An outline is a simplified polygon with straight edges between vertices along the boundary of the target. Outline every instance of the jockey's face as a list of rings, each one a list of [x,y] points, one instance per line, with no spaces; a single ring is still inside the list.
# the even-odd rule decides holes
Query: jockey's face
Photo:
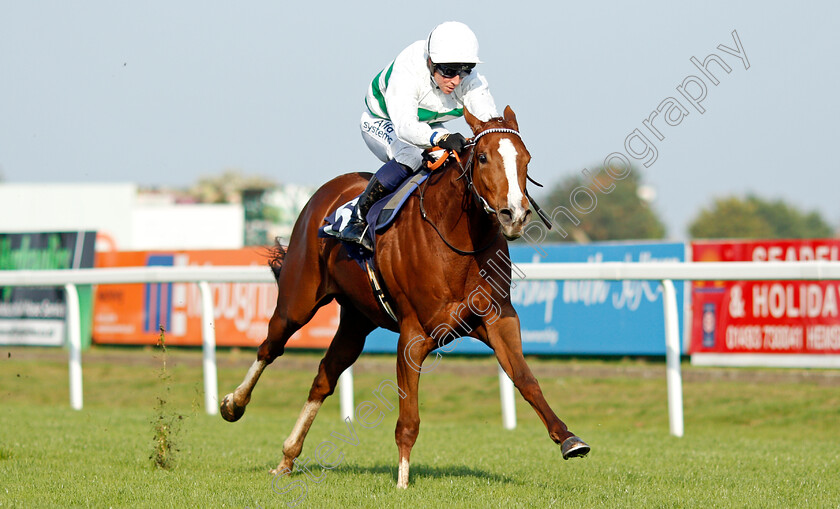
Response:
[[[436,70],[433,75],[433,79],[437,85],[444,94],[448,94],[452,93],[455,89],[461,82],[461,77],[457,74],[451,78],[447,78],[443,76]]]
[[[427,64],[431,72],[436,85],[446,94],[452,93],[457,86],[470,74],[475,65],[474,63],[446,63],[434,64],[431,59],[427,59]]]

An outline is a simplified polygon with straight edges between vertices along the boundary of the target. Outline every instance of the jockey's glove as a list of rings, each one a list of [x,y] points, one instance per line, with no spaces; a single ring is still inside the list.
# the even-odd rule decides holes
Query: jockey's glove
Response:
[[[463,151],[468,141],[459,133],[449,133],[444,135],[438,140],[437,145],[441,148],[448,150],[453,150],[459,153]]]

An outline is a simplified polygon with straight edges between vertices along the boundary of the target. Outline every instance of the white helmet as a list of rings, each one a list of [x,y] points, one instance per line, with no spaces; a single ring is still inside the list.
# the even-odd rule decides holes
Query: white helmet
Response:
[[[478,57],[478,42],[476,36],[468,26],[460,22],[450,21],[441,24],[434,28],[429,35],[427,42],[427,53],[433,63],[469,63],[476,64],[481,62]]]

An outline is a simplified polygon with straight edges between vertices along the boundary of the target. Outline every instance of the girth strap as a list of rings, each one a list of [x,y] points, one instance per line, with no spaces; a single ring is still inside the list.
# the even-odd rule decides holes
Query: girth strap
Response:
[[[371,264],[370,259],[366,258],[364,261],[365,267],[371,286],[374,295],[381,309],[382,309],[393,319],[395,323],[399,323],[392,308],[387,300],[385,292],[380,284],[376,273]]]

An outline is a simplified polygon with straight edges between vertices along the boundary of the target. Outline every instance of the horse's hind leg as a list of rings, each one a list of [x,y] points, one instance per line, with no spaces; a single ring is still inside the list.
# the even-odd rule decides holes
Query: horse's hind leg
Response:
[[[285,346],[290,337],[313,317],[318,308],[327,302],[318,292],[319,281],[314,277],[305,277],[308,271],[300,270],[300,267],[312,266],[312,261],[307,258],[310,252],[298,250],[287,257],[285,249],[279,246],[275,250],[271,266],[276,278],[279,292],[276,307],[269,323],[267,337],[259,347],[257,358],[248,371],[243,381],[233,392],[226,395],[220,406],[220,413],[225,420],[232,422],[237,421],[244,413],[252,392],[264,369],[277,357],[283,354]],[[286,267],[285,259],[292,262],[290,266]],[[290,289],[294,289],[294,294],[290,294]]]
[[[272,474],[291,472],[296,458],[300,455],[305,438],[324,400],[334,392],[340,374],[355,362],[362,351],[366,337],[376,326],[356,309],[342,305],[339,327],[319,366],[318,372],[312,384],[308,398],[292,431],[284,443],[283,450],[284,458],[277,468],[271,471]]]
[[[220,412],[223,418],[230,422],[234,422],[241,418],[249,401],[253,390],[263,371],[277,356],[282,355],[286,342],[302,325],[291,322],[280,315],[276,312],[270,321],[268,335],[259,348],[257,358],[250,367],[243,381],[233,392],[226,395],[220,406]]]

